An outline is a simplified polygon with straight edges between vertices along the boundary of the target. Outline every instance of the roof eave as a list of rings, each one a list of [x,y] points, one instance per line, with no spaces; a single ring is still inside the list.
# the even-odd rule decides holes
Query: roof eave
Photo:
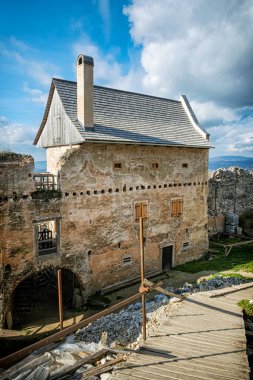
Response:
[[[189,102],[186,96],[187,95],[181,95],[180,98],[180,100],[187,115],[193,126],[201,135],[203,137],[208,141],[209,141],[210,135],[205,129],[201,127],[194,112],[193,111]]]
[[[45,109],[45,110],[41,124],[39,129],[34,140],[33,145],[37,145],[38,142],[45,125],[46,124],[49,112],[52,100],[55,88],[55,84],[54,84],[53,80],[52,80],[48,97],[47,103]]]
[[[210,145],[206,146],[195,145],[179,144],[181,143],[175,144],[161,144],[149,142],[138,142],[126,140],[117,141],[113,140],[103,140],[87,138],[84,138],[84,141],[83,141],[78,144],[82,143],[86,143],[88,142],[95,143],[108,144],[108,143],[112,144],[116,144],[135,145],[141,145],[152,146],[167,147],[171,147],[190,148],[194,148],[207,149],[214,148]]]

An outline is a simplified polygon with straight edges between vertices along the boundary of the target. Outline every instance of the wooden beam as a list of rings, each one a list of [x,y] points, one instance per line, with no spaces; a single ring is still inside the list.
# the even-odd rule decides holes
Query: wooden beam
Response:
[[[58,288],[58,300],[59,312],[60,330],[63,330],[63,309],[62,292],[62,281],[61,270],[60,268],[57,272]]]
[[[113,360],[107,362],[103,364],[84,372],[81,379],[83,380],[87,380],[91,378],[89,377],[96,376],[97,376],[105,372],[107,372],[113,370],[113,366],[118,363],[126,360],[126,358],[122,357],[120,357]]]
[[[214,242],[210,242],[210,244],[212,244],[216,246],[223,247],[225,251],[225,256],[228,256],[231,251],[233,247],[238,246],[244,245],[253,244],[253,240],[247,240],[249,241],[245,241],[231,244],[223,244]]]
[[[160,286],[160,282],[159,284],[156,284],[146,279],[144,279],[144,285],[149,287],[151,291],[152,290],[155,290],[168,296],[176,297],[177,298],[181,301],[185,300],[184,299],[184,297],[180,295],[176,294],[165,289]]]
[[[98,360],[99,360],[108,353],[108,349],[105,348],[98,351],[82,359],[75,364],[70,366],[66,368],[62,367],[58,369],[53,373],[50,376],[50,380],[54,380],[66,378],[64,377],[71,375],[75,372],[82,366],[86,364],[90,364],[94,363]]]

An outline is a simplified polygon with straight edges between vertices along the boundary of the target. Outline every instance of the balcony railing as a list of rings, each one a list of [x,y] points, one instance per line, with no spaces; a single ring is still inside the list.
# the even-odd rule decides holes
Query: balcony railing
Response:
[[[57,176],[54,175],[49,173],[37,173],[33,175],[34,183],[35,181],[35,186],[37,191],[54,190],[60,190],[58,189],[57,180]]]
[[[38,255],[44,255],[48,254],[57,253],[57,239],[55,238],[51,239],[39,240],[38,243]]]

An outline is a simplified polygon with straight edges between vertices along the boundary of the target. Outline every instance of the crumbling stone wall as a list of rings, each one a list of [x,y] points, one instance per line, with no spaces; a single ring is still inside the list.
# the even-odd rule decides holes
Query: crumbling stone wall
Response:
[[[28,155],[24,155],[8,152],[0,152],[0,196],[11,197],[18,195],[27,195],[35,190],[32,174],[34,167],[34,160],[32,156]]]
[[[11,306],[11,296],[15,288],[24,278],[47,267],[66,268],[75,273],[82,287],[84,296],[114,284],[139,275],[140,268],[139,245],[139,225],[135,220],[135,202],[146,202],[148,206],[148,220],[144,224],[145,250],[145,272],[162,270],[162,247],[172,244],[175,265],[198,258],[208,250],[207,217],[208,176],[207,172],[208,154],[207,149],[151,147],[127,145],[93,144],[89,143],[66,149],[48,148],[48,168],[54,175],[59,172],[62,193],[60,197],[33,199],[32,194],[28,197],[2,197],[0,213],[0,228],[2,260],[1,264],[8,280],[3,281],[2,294],[4,294],[3,309],[0,313],[2,320]],[[58,218],[60,225],[60,248],[59,253],[42,256],[36,255],[36,223]],[[183,213],[177,217],[172,216],[171,200],[179,197],[183,202]],[[8,186],[8,194],[13,193],[13,188],[18,185],[18,178],[12,188]],[[125,264],[123,259],[125,255],[131,256],[131,261]],[[186,248],[182,245],[189,242]]]
[[[234,212],[240,215],[245,211],[253,208],[253,173],[247,170],[236,167],[233,167],[228,169],[219,169],[213,172],[212,176],[209,180],[209,186],[208,207],[209,215],[217,215],[228,212]]]

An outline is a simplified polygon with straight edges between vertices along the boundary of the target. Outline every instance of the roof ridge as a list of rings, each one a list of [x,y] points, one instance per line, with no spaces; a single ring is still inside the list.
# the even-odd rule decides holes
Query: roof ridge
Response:
[[[152,98],[169,101],[177,103],[181,103],[181,101],[168,98],[151,95],[141,93],[132,91],[123,90],[109,87],[97,85],[94,85],[94,88],[98,88],[105,89],[117,92],[130,94],[137,95],[145,97]],[[77,82],[58,78],[52,78],[53,81],[58,81],[67,82],[75,84],[77,84]]]
[[[61,78],[57,78],[53,77],[52,80],[53,81],[57,81],[68,82],[76,84],[78,82],[74,81],[66,80]]]
[[[173,102],[180,103],[182,102],[180,100],[176,100],[162,97],[160,97],[152,95],[144,94],[136,92],[124,90],[116,89],[108,87],[96,85],[93,87],[99,88],[106,89],[118,92],[131,94],[136,95],[142,96],[145,97],[159,99]]]

